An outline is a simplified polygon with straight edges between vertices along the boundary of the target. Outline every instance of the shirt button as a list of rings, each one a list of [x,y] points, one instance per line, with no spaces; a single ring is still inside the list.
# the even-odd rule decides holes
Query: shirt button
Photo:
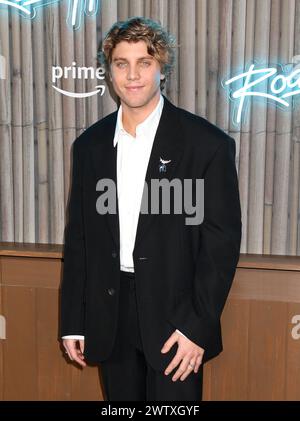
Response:
[[[115,290],[113,288],[109,288],[107,291],[110,296],[111,294],[111,296],[115,294]]]
[[[117,253],[116,252],[112,252],[112,257],[115,258],[117,257]]]

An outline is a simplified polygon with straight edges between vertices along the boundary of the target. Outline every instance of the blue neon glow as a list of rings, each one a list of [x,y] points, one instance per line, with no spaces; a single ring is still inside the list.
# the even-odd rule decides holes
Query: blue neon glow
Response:
[[[67,24],[75,30],[79,29],[81,25],[83,15],[92,16],[98,12],[99,8],[99,0],[68,0],[69,5],[68,8]],[[38,8],[47,6],[54,3],[57,3],[64,0],[0,0],[0,5],[6,5],[16,10],[20,13],[22,17],[33,19],[36,17]]]
[[[279,65],[275,67],[262,67],[252,63],[247,70],[221,83],[225,89],[230,86],[229,91],[229,97],[235,104],[233,123],[239,125],[245,112],[248,108],[247,97],[258,97],[266,99],[268,103],[272,103],[284,109],[290,109],[293,103],[290,99],[300,94],[300,69],[298,64],[294,69],[292,64],[283,66]]]

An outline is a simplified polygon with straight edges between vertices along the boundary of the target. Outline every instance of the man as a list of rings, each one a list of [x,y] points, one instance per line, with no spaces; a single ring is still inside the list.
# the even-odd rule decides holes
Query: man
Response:
[[[203,363],[220,353],[222,349],[220,318],[234,275],[239,255],[241,231],[241,215],[235,161],[235,142],[222,131],[202,118],[174,106],[160,93],[166,78],[171,71],[174,57],[172,39],[158,23],[144,18],[132,18],[128,21],[115,23],[104,40],[102,53],[113,88],[121,103],[119,110],[94,124],[74,142],[72,184],[68,208],[69,218],[65,231],[64,266],[61,294],[61,334],[68,357],[83,366],[88,362],[100,364],[107,400],[159,400],[200,401],[202,395]],[[186,180],[192,180],[194,199],[196,181],[204,178],[204,219],[202,223],[188,223],[184,212],[142,212],[146,192],[150,211],[152,198],[151,181],[175,181],[183,185]],[[108,179],[116,186],[117,208],[106,213],[101,211],[105,203],[104,196],[110,202],[110,196],[103,186]],[[196,210],[201,204],[196,202]]]

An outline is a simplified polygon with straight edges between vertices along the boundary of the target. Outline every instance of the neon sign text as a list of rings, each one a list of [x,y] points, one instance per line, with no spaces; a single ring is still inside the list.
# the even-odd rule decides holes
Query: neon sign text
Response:
[[[225,82],[226,86],[232,85],[233,87],[235,82],[238,82],[240,87],[242,81],[242,86],[235,90],[231,87],[230,94],[231,99],[239,101],[235,120],[234,122],[238,124],[241,122],[242,114],[245,104],[246,97],[261,97],[273,101],[277,105],[289,108],[291,104],[288,100],[290,98],[300,94],[300,68],[296,68],[288,75],[282,73],[278,74],[278,68],[274,67],[255,69],[255,64],[252,64],[249,68],[249,70],[230,79]],[[269,88],[265,90],[266,84],[269,84]]]
[[[98,0],[68,0],[69,2],[67,22],[74,30],[80,28],[82,20],[82,16],[85,14],[89,16],[93,16],[97,13],[99,8],[99,4]],[[0,4],[6,5],[11,7],[15,9],[20,12],[22,16],[32,19],[36,17],[37,9],[39,7],[43,7],[55,3],[57,3],[62,0],[0,0]]]

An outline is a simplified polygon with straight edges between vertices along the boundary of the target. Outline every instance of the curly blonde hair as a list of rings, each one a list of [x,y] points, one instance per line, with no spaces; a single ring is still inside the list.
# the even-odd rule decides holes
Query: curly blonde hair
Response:
[[[106,34],[98,53],[98,59],[101,65],[103,65],[108,73],[110,73],[110,67],[112,59],[112,53],[117,44],[123,41],[131,42],[135,43],[139,41],[144,41],[147,46],[148,54],[152,55],[160,63],[161,69],[161,73],[165,75],[165,79],[161,80],[160,88],[163,89],[167,78],[169,76],[173,69],[175,61],[175,38],[166,31],[158,22],[142,17],[133,17],[125,21],[120,21],[115,23]]]

